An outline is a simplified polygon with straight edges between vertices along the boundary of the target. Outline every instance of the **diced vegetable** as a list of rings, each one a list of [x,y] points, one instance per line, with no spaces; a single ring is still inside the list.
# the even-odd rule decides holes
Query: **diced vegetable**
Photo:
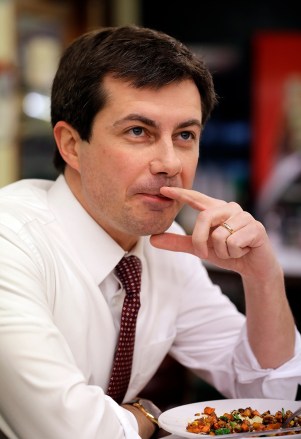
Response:
[[[201,413],[195,413],[196,419],[187,425],[186,430],[190,432],[205,435],[215,436],[216,435],[224,435],[232,433],[239,433],[253,431],[258,431],[271,430],[280,428],[285,421],[292,413],[290,410],[285,411],[284,409],[278,411],[273,415],[269,410],[261,414],[258,410],[254,410],[250,407],[244,408],[245,409],[240,408],[224,414],[218,417],[213,407],[205,407],[202,414],[206,416],[201,416]],[[301,416],[291,421],[291,426],[301,426]]]
[[[230,434],[231,430],[228,428],[221,428],[216,430],[215,429],[215,434],[218,435]]]

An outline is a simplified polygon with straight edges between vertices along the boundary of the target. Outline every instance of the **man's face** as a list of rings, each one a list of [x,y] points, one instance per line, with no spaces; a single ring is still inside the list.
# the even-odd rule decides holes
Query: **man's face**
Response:
[[[107,77],[103,83],[109,97],[105,107],[97,114],[93,125],[92,136],[89,142],[83,141],[79,142],[79,159],[77,172],[77,184],[72,188],[75,194],[88,213],[125,249],[131,248],[137,240],[138,236],[162,233],[170,226],[181,206],[176,201],[160,196],[160,187],[165,186],[176,186],[186,188],[191,188],[198,160],[201,125],[201,105],[199,92],[193,81],[187,80],[158,89],[142,88],[135,88],[125,81]]]

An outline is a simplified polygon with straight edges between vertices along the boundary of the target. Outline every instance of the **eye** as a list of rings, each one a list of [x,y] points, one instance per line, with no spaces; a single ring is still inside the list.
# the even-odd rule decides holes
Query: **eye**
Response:
[[[132,128],[129,130],[129,133],[133,134],[133,135],[138,137],[142,135],[143,133],[144,135],[144,129],[141,127],[137,126]]]
[[[193,133],[189,131],[182,131],[180,134],[180,135],[183,140],[187,140],[194,139],[195,137]]]

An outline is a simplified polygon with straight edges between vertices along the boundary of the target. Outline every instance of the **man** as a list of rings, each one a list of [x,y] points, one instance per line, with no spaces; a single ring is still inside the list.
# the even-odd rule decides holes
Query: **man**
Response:
[[[40,439],[150,438],[156,426],[133,401],[151,378],[168,352],[176,359],[213,385],[227,397],[272,397],[294,400],[300,376],[301,352],[300,341],[286,297],[282,271],[273,253],[264,227],[236,204],[214,199],[191,190],[198,159],[201,132],[215,103],[215,95],[210,74],[203,63],[181,44],[169,36],[147,29],[132,26],[95,31],[79,38],[67,49],[61,60],[52,88],[52,123],[57,146],[55,162],[61,174],[57,181],[21,181],[2,189],[0,197],[0,251],[1,429],[9,438]],[[247,318],[239,314],[231,302],[210,281],[201,263],[201,258],[241,274],[244,285]],[[173,219],[185,202],[199,212],[192,236],[185,236]],[[124,281],[117,268],[121,260],[133,263],[127,271],[131,278]],[[134,349],[133,355],[121,350],[118,340],[119,332]],[[123,315],[123,304],[130,296],[134,301]],[[130,366],[130,382],[122,375]],[[126,355],[126,365],[116,366],[117,359],[123,361]],[[136,332],[126,333],[125,323]],[[127,292],[126,281],[135,293]],[[113,376],[119,367],[121,378]],[[138,301],[138,318],[134,312]]]

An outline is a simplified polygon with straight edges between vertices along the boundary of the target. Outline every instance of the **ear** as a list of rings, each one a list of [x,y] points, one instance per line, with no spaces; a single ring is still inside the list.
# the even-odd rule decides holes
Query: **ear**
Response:
[[[82,142],[81,138],[77,131],[69,124],[64,121],[59,121],[54,127],[53,131],[56,143],[62,157],[67,164],[72,168],[79,171],[80,167],[79,158],[79,152],[80,142]]]

